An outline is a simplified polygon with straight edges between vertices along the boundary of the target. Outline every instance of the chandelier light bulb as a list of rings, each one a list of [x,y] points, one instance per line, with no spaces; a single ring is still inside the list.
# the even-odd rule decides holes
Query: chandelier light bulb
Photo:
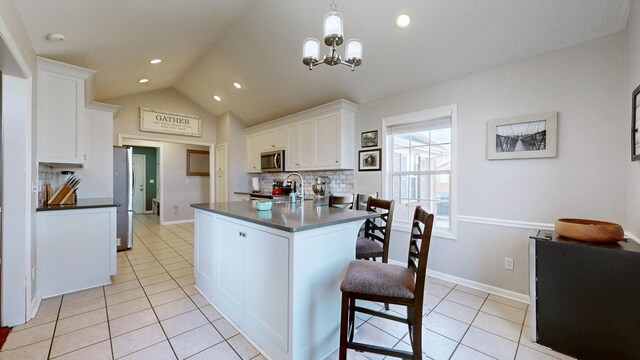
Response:
[[[234,82],[233,85],[236,89],[241,89],[242,87],[240,83],[236,82]]]
[[[158,64],[162,62],[162,60],[160,59],[154,59],[150,60],[150,63],[153,64]]]
[[[215,101],[219,102],[221,101],[221,97],[217,95],[214,95],[213,97]]]
[[[411,18],[406,14],[402,14],[398,16],[396,20],[396,25],[400,28],[406,28],[410,25],[411,21]]]

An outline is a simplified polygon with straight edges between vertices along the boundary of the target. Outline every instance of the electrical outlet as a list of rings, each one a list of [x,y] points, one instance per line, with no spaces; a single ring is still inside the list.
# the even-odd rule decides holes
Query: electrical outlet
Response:
[[[149,183],[153,184],[154,182],[155,184],[155,180],[153,179],[149,179]]]
[[[504,260],[504,268],[508,270],[514,270],[514,262],[513,258],[505,257]]]
[[[178,210],[178,206],[179,205],[175,204],[173,206],[173,213],[176,214]]]

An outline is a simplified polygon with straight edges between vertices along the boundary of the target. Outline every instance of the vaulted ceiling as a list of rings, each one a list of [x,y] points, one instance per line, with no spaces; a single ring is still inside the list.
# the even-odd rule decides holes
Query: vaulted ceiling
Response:
[[[364,42],[363,64],[352,73],[346,66],[329,67],[323,64],[310,72],[301,62],[302,42],[309,37],[322,38],[323,19],[330,7],[330,1],[289,0],[149,0],[15,0],[37,54],[45,57],[98,71],[96,82],[96,99],[101,100],[170,87],[174,88],[215,115],[230,111],[252,125],[341,98],[361,103],[438,83],[480,70],[530,57],[624,30],[626,26],[631,0],[335,0],[344,20],[345,38],[359,38]],[[412,21],[410,28],[400,29],[395,26],[395,18],[402,13],[410,14]],[[44,39],[47,33],[63,33],[67,40],[55,44]],[[152,58],[162,58],[160,65],[148,64]],[[236,80],[244,87],[239,91],[231,85]],[[141,78],[149,78],[150,82],[143,85],[136,82]],[[214,94],[222,97],[221,103],[213,100]]]

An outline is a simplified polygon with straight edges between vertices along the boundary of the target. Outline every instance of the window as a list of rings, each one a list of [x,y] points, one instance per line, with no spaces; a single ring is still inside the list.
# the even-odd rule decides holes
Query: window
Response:
[[[451,200],[455,198],[453,193],[454,151],[453,153],[455,105],[441,108],[384,119],[385,140],[385,182],[386,198],[395,199],[394,223],[397,227],[408,228],[416,206],[420,205],[427,211],[435,215],[434,236],[454,237],[454,208]]]

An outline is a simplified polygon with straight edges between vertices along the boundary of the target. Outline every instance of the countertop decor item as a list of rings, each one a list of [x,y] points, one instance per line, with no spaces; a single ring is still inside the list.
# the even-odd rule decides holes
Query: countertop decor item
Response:
[[[614,243],[624,239],[624,233],[623,229],[619,224],[595,220],[579,219],[564,218],[562,219],[558,219],[555,224],[555,231],[562,236],[570,239],[589,242],[606,243]]]
[[[270,201],[258,201],[256,204],[256,209],[259,211],[266,211],[271,210],[272,206],[272,202]]]

